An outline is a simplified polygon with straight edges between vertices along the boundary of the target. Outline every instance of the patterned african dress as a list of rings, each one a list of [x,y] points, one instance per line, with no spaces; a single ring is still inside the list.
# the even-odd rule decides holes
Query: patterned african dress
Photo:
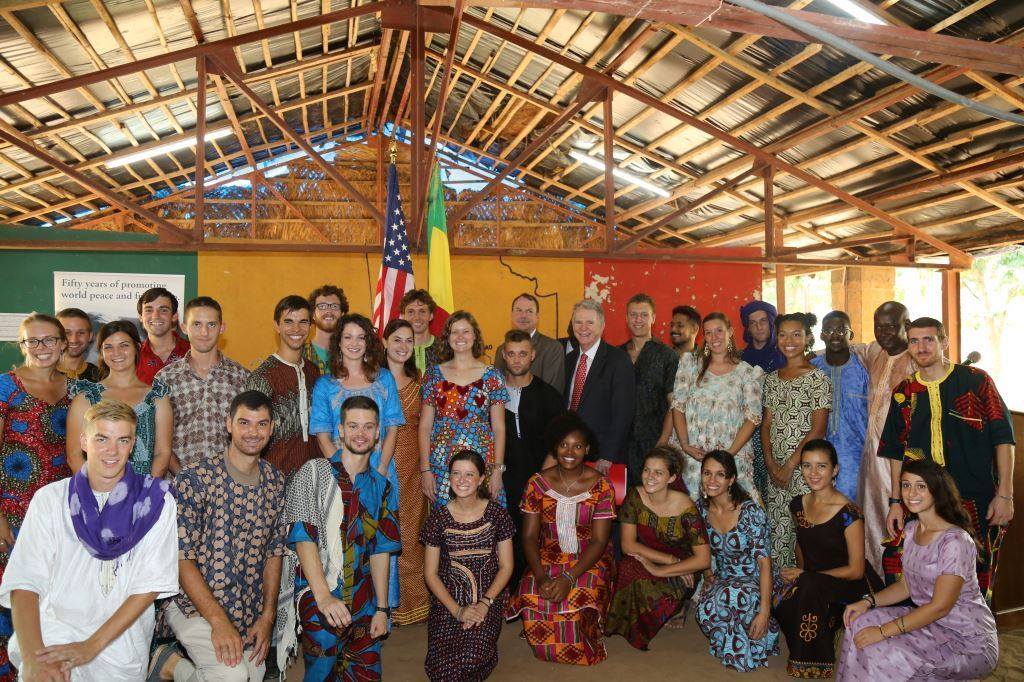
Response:
[[[889,413],[882,434],[878,451],[878,457],[900,461],[928,458],[943,466],[954,480],[982,548],[978,555],[977,574],[982,593],[990,601],[999,552],[1006,527],[988,525],[986,517],[996,491],[995,468],[995,453],[997,445],[1014,444],[1014,436],[1009,412],[990,376],[978,368],[953,364],[943,378],[933,381],[923,380],[918,372],[898,385],[893,391]],[[899,574],[898,540],[890,553],[887,549],[884,562],[887,580]]]
[[[445,379],[439,365],[429,365],[422,380],[421,392],[423,404],[433,406],[435,411],[431,435],[430,465],[435,477],[437,492],[435,506],[444,506],[449,500],[449,480],[448,463],[455,454],[464,449],[472,450],[482,455],[489,466],[495,461],[493,432],[490,419],[490,408],[497,403],[503,405],[510,400],[502,374],[493,366],[486,367],[481,378],[464,386],[451,383]],[[501,489],[496,501],[505,507],[505,492]]]
[[[30,395],[14,371],[0,375],[0,417],[3,421],[2,441],[0,441],[0,513],[4,514],[16,538],[30,502],[36,491],[51,483],[70,476],[71,472],[67,462],[65,449],[66,421],[70,398],[66,395],[53,405]],[[0,682],[14,681],[16,674],[8,659],[7,642],[14,633],[10,609],[0,608]],[[7,565],[9,553],[0,550],[0,580]]]
[[[509,617],[522,616],[524,634],[539,660],[579,665],[594,665],[604,660],[607,655],[602,639],[603,624],[610,599],[614,570],[612,547],[609,541],[599,560],[576,580],[576,584],[562,602],[551,602],[538,595],[539,585],[531,570],[525,573],[509,606]],[[541,472],[531,477],[522,499],[521,510],[524,514],[540,514],[539,551],[541,565],[551,578],[555,578],[574,566],[591,541],[593,521],[615,518],[613,486],[606,477],[600,476],[591,489],[568,498],[550,487]]]
[[[770,618],[767,633],[760,640],[751,640],[747,630],[758,613],[760,600],[760,569],[757,559],[769,556],[769,532],[764,509],[751,500],[743,502],[736,526],[726,533],[719,533],[708,521],[708,512],[703,502],[698,500],[697,505],[707,531],[712,554],[712,568],[714,577],[709,586],[706,580],[697,602],[696,620],[701,630],[709,640],[711,654],[720,660],[724,666],[743,672],[766,666],[768,657],[779,653],[779,628],[775,618]]]
[[[463,607],[476,603],[492,584],[498,572],[498,543],[512,539],[515,530],[506,509],[490,501],[480,519],[465,524],[456,521],[446,506],[432,510],[421,535],[423,545],[440,548],[438,576],[456,603]],[[508,591],[504,588],[491,605],[483,624],[467,629],[435,598],[431,598],[428,626],[428,647],[424,667],[431,682],[474,682],[486,679],[498,664],[498,640],[502,626]]]
[[[342,565],[339,578],[332,590],[333,596],[344,601],[353,619],[348,628],[335,628],[323,620],[301,568],[295,572],[294,586],[305,667],[304,682],[363,682],[381,679],[381,639],[370,637],[369,630],[377,605],[370,567],[370,556],[384,552],[396,553],[401,550],[398,520],[398,496],[396,488],[371,466],[351,480],[342,463],[339,451],[329,460],[340,492],[343,509],[341,533]],[[314,478],[302,474],[316,464],[314,459],[300,469],[290,488],[286,513],[290,523],[288,545],[293,551],[297,542],[321,543],[321,536],[329,537],[332,531],[320,525],[327,514],[313,506],[323,497]]]
[[[877,627],[912,612],[914,606],[891,606],[872,609],[857,618],[845,632],[837,675],[839,681],[883,680],[887,682],[901,682],[911,679],[948,680],[985,678],[996,666],[999,648],[995,620],[979,588],[976,571],[977,551],[973,539],[963,529],[952,527],[926,545],[919,545],[915,540],[917,521],[909,521],[904,529],[906,537],[903,558],[904,576],[912,602],[920,606],[932,601],[936,581],[940,575],[956,575],[964,580],[954,606],[946,615],[925,626],[860,649],[853,642],[860,630]]]
[[[321,376],[314,385],[309,423],[310,434],[329,433],[336,445],[340,445],[339,438],[340,410],[344,401],[353,396],[363,396],[372,399],[379,408],[380,431],[378,444],[370,456],[370,467],[378,468],[382,454],[381,448],[388,428],[400,426],[405,423],[396,382],[388,369],[382,368],[373,382],[366,387],[355,389],[346,388],[340,380],[330,375]],[[392,608],[399,607],[400,591],[400,571],[397,555],[393,554],[391,560],[389,600]],[[387,478],[396,492],[400,490],[394,454],[389,465]]]
[[[844,607],[867,593],[873,593],[882,588],[881,580],[866,561],[864,578],[848,580],[827,575],[822,572],[848,565],[849,557],[845,532],[854,522],[864,522],[860,511],[853,503],[848,503],[827,521],[815,525],[805,517],[802,495],[791,502],[791,510],[795,519],[804,572],[795,580],[785,585],[775,601],[774,612],[788,645],[789,653],[787,672],[793,677],[815,679],[832,677],[835,657],[835,631],[842,627]]]
[[[151,473],[156,440],[156,400],[170,396],[170,389],[161,381],[155,379],[150,389],[141,402],[132,407],[137,417],[136,434],[136,441],[131,455],[130,462],[133,470],[140,475],[147,475]],[[92,406],[102,400],[107,387],[102,384],[88,381],[76,381],[70,387],[71,396],[83,395]]]
[[[777,371],[770,373],[764,382],[763,399],[765,411],[771,416],[770,429],[771,455],[777,465],[782,466],[811,429],[813,410],[832,408],[832,386],[827,376],[816,367],[793,380],[782,380]],[[792,499],[810,491],[798,467],[795,467],[787,487],[779,487],[770,479],[767,484],[766,506],[771,536],[771,557],[777,567],[792,567],[796,565],[796,528],[789,506]]]
[[[622,635],[636,649],[647,650],[650,641],[670,619],[682,610],[685,601],[693,596],[694,588],[687,588],[680,577],[665,578],[653,576],[632,556],[623,556],[618,565],[615,592],[609,608],[606,635]],[[681,561],[694,555],[693,546],[708,544],[703,520],[694,506],[675,516],[661,517],[644,504],[637,488],[631,488],[620,510],[619,523],[636,525],[636,539],[646,547],[673,555]]]
[[[762,415],[762,395],[763,371],[742,361],[726,374],[716,375],[709,371],[697,381],[703,358],[697,355],[687,354],[680,360],[674,383],[672,407],[686,416],[688,443],[707,452],[716,449],[728,449],[732,444],[738,431],[746,419],[759,426]],[[759,502],[754,479],[754,456],[753,443],[749,440],[735,455],[738,482]],[[700,495],[700,462],[687,455],[683,459],[682,479],[689,495],[694,498]],[[671,441],[679,445],[674,432]]]
[[[824,354],[811,359],[811,363],[829,377],[833,389],[832,405],[825,437],[835,446],[839,460],[839,470],[835,488],[850,500],[857,500],[859,473],[868,423],[868,398],[869,378],[868,371],[856,354],[851,353],[845,364],[834,366],[828,363]]]
[[[398,567],[401,578],[399,586],[400,594],[399,607],[393,614],[393,621],[400,626],[422,621],[427,618],[429,607],[429,593],[424,582],[424,549],[419,540],[421,530],[428,511],[427,499],[422,492],[418,438],[421,404],[419,380],[415,380],[398,390],[405,422],[398,430],[393,459],[396,467],[399,484],[399,511],[402,552],[397,559]]]

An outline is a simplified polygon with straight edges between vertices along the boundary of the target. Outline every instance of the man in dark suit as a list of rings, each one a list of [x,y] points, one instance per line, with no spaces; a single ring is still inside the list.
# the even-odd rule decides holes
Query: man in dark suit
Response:
[[[566,381],[565,386],[566,406],[577,412],[596,434],[600,456],[596,467],[605,474],[613,463],[626,463],[627,441],[635,412],[636,386],[634,369],[628,354],[623,350],[602,341],[601,336],[605,327],[604,311],[600,304],[585,298],[574,306],[572,317],[573,332],[579,344],[565,357]]]
[[[518,537],[522,529],[522,516],[519,506],[526,484],[532,475],[539,472],[547,454],[544,439],[545,430],[550,421],[565,410],[559,391],[531,373],[531,365],[535,360],[535,352],[529,333],[514,328],[506,334],[502,347],[505,367],[505,380],[510,399],[505,405],[505,470],[503,478],[507,501],[507,508],[517,530],[517,538],[513,545],[515,563],[510,588],[514,590],[527,566]]]
[[[559,392],[563,391],[565,367],[565,350],[561,343],[537,331],[539,320],[539,301],[533,294],[523,293],[516,297],[512,303],[511,323],[514,329],[521,330],[530,336],[535,353],[535,358],[530,369],[532,375],[540,378]],[[504,373],[507,369],[503,355],[503,345],[496,350],[495,366]]]

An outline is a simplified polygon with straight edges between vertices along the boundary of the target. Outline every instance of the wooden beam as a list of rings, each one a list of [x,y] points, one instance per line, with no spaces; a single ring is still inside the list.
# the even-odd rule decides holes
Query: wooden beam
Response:
[[[876,235],[865,237],[848,239],[821,244],[815,244],[802,247],[788,248],[776,248],[775,254],[781,256],[793,256],[808,253],[815,253],[819,252],[885,243],[902,243],[914,239],[908,235],[900,235],[892,232],[881,235]]]
[[[205,55],[199,55],[196,60],[198,78],[197,91],[197,112],[195,158],[195,177],[194,181],[196,189],[194,203],[194,217],[193,238],[197,241],[203,241],[205,234],[204,224],[205,178],[205,169],[207,93],[207,59]],[[240,142],[244,146],[244,137]],[[183,0],[186,4],[189,0]]]
[[[785,265],[781,263],[776,263],[775,267],[776,297],[777,312],[781,315],[787,313],[787,307],[785,285],[786,276],[785,271]]]
[[[1024,54],[997,44],[900,27],[874,24],[813,12],[778,8],[789,15],[810,23],[876,54],[905,57],[921,62],[958,66],[996,73],[1024,74]],[[816,42],[787,26],[756,12],[716,0],[647,0],[639,6],[634,0],[467,0],[467,6],[486,7],[513,7],[580,10],[682,25],[715,27],[736,33],[766,36],[803,43]],[[449,5],[451,0],[423,0],[424,4]]]
[[[253,106],[260,111],[277,126],[284,136],[301,149],[332,179],[336,182],[378,222],[383,222],[383,216],[381,212],[334,168],[331,164],[327,163],[299,134],[295,133],[277,113],[261,100],[257,94],[248,87],[237,73],[213,54],[209,59],[219,67],[221,74],[231,81],[238,90],[249,99]]]
[[[764,240],[764,251],[766,256],[772,257],[783,244],[783,236],[781,230],[777,229],[774,218],[774,170],[771,165],[767,165],[762,170],[764,181],[764,190],[763,194],[765,231]]]
[[[970,255],[911,225],[882,211],[873,205],[758,147],[721,130],[715,126],[687,114],[675,106],[666,103],[634,87],[625,85],[613,78],[579,63],[543,46],[537,45],[527,38],[485,22],[471,15],[466,15],[464,21],[518,46],[523,49],[540,55],[567,68],[603,81],[608,87],[619,91],[643,104],[686,123],[707,134],[725,141],[732,147],[765,163],[773,164],[777,170],[787,173],[832,195],[860,210],[873,216],[900,231],[911,234],[949,255],[952,265],[968,267],[972,259]]]
[[[942,282],[942,305],[943,325],[949,342],[948,357],[954,362],[960,362],[962,348],[961,344],[960,289],[960,272],[941,272]]]
[[[613,101],[613,94],[605,89],[603,102],[604,156],[605,161],[604,180],[605,240],[605,250],[609,252],[613,250],[614,244],[615,216],[615,200],[614,177],[613,173],[615,168],[614,150]]]
[[[407,94],[411,102],[412,122],[410,183],[412,218],[414,229],[414,240],[413,247],[425,251],[428,239],[424,229],[426,207],[426,193],[422,188],[427,187],[429,172],[423,166],[423,151],[425,131],[425,83],[425,36],[422,27],[422,18],[419,5],[417,5],[415,16],[416,22],[415,28],[411,32],[410,88]]]

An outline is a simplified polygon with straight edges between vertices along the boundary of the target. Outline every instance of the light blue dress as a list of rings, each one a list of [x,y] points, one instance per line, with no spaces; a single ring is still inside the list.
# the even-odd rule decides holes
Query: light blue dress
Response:
[[[767,634],[759,640],[751,640],[747,633],[750,625],[759,610],[760,592],[760,570],[757,558],[769,556],[770,539],[766,514],[758,504],[748,500],[742,504],[736,527],[727,533],[719,533],[708,520],[708,510],[699,498],[697,505],[706,528],[713,559],[712,567],[714,578],[710,586],[705,587],[698,599],[696,617],[698,625],[709,641],[711,654],[720,660],[724,666],[743,672],[766,666],[768,656],[779,654],[779,626],[774,617],[770,618]]]
[[[370,465],[374,470],[378,467],[382,454],[381,448],[387,428],[405,425],[398,388],[393,376],[387,368],[380,368],[375,380],[368,386],[357,389],[348,389],[335,377],[328,375],[321,376],[314,385],[310,415],[310,434],[329,433],[333,441],[338,442],[341,405],[351,396],[363,396],[374,400],[380,411],[380,441],[370,457]],[[399,578],[396,552],[391,555],[389,602],[392,607],[397,607],[399,602]],[[395,463],[393,457],[389,464],[387,478],[395,491],[400,490]]]
[[[844,365],[836,366],[829,365],[822,354],[814,358],[810,362],[830,378],[832,385],[832,409],[829,417],[826,437],[837,450],[840,468],[836,483],[837,489],[850,500],[856,502],[860,464],[867,432],[869,375],[863,364],[855,354],[851,353],[849,359]]]
[[[156,433],[156,400],[170,396],[169,386],[158,380],[154,380],[150,390],[139,404],[132,406],[137,418],[136,433],[136,440],[130,460],[133,470],[140,475],[147,475],[151,473],[155,447]],[[85,380],[72,382],[69,392],[71,396],[84,395],[91,405],[100,402],[107,387],[102,384]]]

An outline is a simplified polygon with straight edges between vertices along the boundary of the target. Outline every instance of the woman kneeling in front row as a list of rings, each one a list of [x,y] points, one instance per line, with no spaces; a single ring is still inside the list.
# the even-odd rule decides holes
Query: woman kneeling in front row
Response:
[[[903,580],[849,606],[844,615],[846,629],[837,679],[856,680],[876,679],[895,682],[915,678],[942,679],[981,679],[997,666],[998,648],[995,620],[980,591],[976,573],[977,545],[971,531],[971,524],[952,479],[942,466],[930,460],[916,460],[904,464],[901,481],[902,500],[913,516],[904,528]],[[891,606],[910,598],[917,606]]]

